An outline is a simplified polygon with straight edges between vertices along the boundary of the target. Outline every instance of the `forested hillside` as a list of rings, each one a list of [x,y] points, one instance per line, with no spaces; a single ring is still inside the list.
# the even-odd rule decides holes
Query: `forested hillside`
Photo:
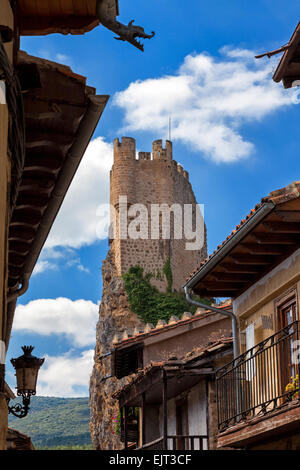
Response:
[[[9,426],[31,437],[33,444],[35,448],[70,447],[78,446],[86,448],[91,448],[91,439],[89,430],[90,412],[88,404],[88,398],[69,398],[47,397],[32,397],[30,409],[28,416],[22,419],[16,418],[9,414]],[[11,406],[15,401],[10,401]],[[20,401],[20,397],[16,402]]]

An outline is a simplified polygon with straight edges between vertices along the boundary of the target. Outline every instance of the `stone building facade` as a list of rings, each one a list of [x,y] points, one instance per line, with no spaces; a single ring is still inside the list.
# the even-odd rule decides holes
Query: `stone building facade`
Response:
[[[114,139],[114,163],[111,171],[110,188],[110,200],[113,213],[111,219],[115,215],[114,236],[110,240],[110,249],[102,267],[103,287],[102,301],[100,307],[97,328],[93,371],[90,382],[91,433],[94,449],[118,449],[123,447],[114,432],[113,416],[118,413],[118,403],[112,399],[112,395],[121,381],[111,376],[112,368],[109,354],[113,347],[114,338],[121,338],[129,330],[144,328],[144,324],[130,309],[121,275],[131,267],[138,265],[144,268],[144,272],[152,272],[152,283],[161,291],[167,291],[168,281],[163,271],[168,258],[172,273],[172,290],[180,291],[188,274],[206,257],[206,230],[203,222],[203,243],[200,249],[186,250],[186,242],[191,241],[191,237],[178,239],[174,238],[174,222],[178,223],[171,214],[170,238],[163,238],[161,225],[162,215],[154,222],[151,218],[151,208],[155,205],[165,204],[169,206],[177,203],[182,209],[185,204],[191,204],[193,220],[195,221],[196,200],[189,179],[188,173],[173,159],[171,142],[167,140],[164,148],[161,140],[153,141],[152,152],[140,152],[136,156],[136,143],[133,138],[123,137],[121,141]],[[137,231],[145,227],[149,237],[132,239],[127,237],[121,238],[121,232],[124,228],[129,230],[132,222],[137,221],[136,204],[141,204],[147,209],[148,219],[144,217]],[[153,223],[159,234],[158,239],[151,239],[150,235]],[[122,218],[125,209],[127,212],[127,220]],[[126,377],[122,381],[126,383]]]

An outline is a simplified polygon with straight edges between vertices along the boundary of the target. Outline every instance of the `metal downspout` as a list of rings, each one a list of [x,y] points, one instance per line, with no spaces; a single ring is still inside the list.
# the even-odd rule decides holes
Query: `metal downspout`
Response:
[[[233,347],[234,364],[239,355],[239,351],[238,328],[237,319],[232,311],[224,310],[216,308],[200,302],[193,300],[190,296],[186,285],[184,288],[187,301],[192,304],[197,306],[201,308],[204,308],[213,312],[230,317],[232,320]],[[236,369],[235,376],[235,381],[236,403],[236,407],[238,416],[240,412],[240,391],[238,371]]]
[[[9,341],[9,340],[11,333],[14,315],[18,297],[26,293],[28,289],[29,285],[29,281],[30,275],[24,275],[21,283],[21,287],[8,295],[7,300],[7,321],[6,325],[5,338],[6,350],[8,349]]]
[[[204,308],[213,312],[216,313],[230,317],[232,320],[232,324],[233,344],[233,349],[234,359],[236,359],[239,355],[238,327],[237,320],[237,319],[233,312],[228,310],[223,310],[194,300],[190,297],[187,286],[184,287],[184,288],[187,301],[192,304],[197,306],[201,308]]]

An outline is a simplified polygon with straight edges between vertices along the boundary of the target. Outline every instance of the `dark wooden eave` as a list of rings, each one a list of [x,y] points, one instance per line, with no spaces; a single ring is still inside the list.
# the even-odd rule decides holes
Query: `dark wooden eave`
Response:
[[[300,22],[299,22],[287,47],[274,74],[273,79],[276,83],[277,82],[283,81],[284,88],[291,88],[296,80],[300,80]]]
[[[236,231],[228,238],[190,278],[186,284],[188,288],[192,289],[195,293],[204,297],[238,297],[252,285],[300,248],[300,212],[299,183],[295,183],[281,190],[282,197],[279,202],[276,197],[267,198],[247,221],[238,226]]]
[[[18,0],[17,5],[17,22],[19,31],[21,35],[42,35],[54,33],[71,34],[84,34],[99,25],[99,21],[96,15],[96,10],[97,0]],[[108,10],[114,19],[119,13],[118,0],[101,0],[106,2]]]
[[[122,394],[119,399],[119,406],[121,407],[125,405],[130,406],[142,406],[142,394],[145,393],[146,397],[145,404],[152,405],[158,405],[162,403],[163,377],[163,370],[166,370],[168,384],[167,393],[167,400],[171,399],[196,385],[206,376],[213,373],[213,369],[211,367],[200,370],[195,370],[189,373],[180,372],[178,369],[168,370],[161,367],[155,367],[137,384],[133,384],[131,388]]]
[[[166,376],[168,384],[167,389],[167,399],[171,399],[196,385],[207,376],[214,376],[214,371],[219,365],[219,360],[228,359],[232,357],[232,338],[225,338],[219,340],[212,344],[202,348],[199,352],[191,352],[190,355],[182,359],[173,359],[159,363],[150,364],[140,371],[133,378],[132,382],[123,386],[113,397],[118,398],[120,407],[125,405],[132,406],[142,406],[143,394],[145,394],[145,404],[158,405],[162,403],[163,378],[164,372]]]
[[[71,165],[76,157],[78,165],[106,104],[109,96],[96,96],[94,89],[86,86],[85,78],[73,73],[69,67],[19,53],[17,68],[22,88],[25,112],[26,142],[25,163],[18,195],[9,226],[8,286],[12,293],[23,281],[24,275],[30,276],[40,251],[46,239],[67,189],[63,183],[68,179],[70,184],[77,168]],[[87,123],[87,116],[91,108],[95,109],[95,116],[93,122]]]

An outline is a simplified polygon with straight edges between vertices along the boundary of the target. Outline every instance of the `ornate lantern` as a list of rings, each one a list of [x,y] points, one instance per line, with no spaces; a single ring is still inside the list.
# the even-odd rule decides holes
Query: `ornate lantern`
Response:
[[[17,404],[12,407],[8,407],[9,412],[18,417],[21,418],[25,417],[28,413],[31,396],[36,394],[36,386],[38,373],[40,368],[44,362],[45,359],[39,359],[31,354],[34,348],[33,346],[23,346],[22,349],[24,353],[23,355],[15,359],[10,360],[16,371],[17,385],[17,395],[22,397],[22,404]]]

